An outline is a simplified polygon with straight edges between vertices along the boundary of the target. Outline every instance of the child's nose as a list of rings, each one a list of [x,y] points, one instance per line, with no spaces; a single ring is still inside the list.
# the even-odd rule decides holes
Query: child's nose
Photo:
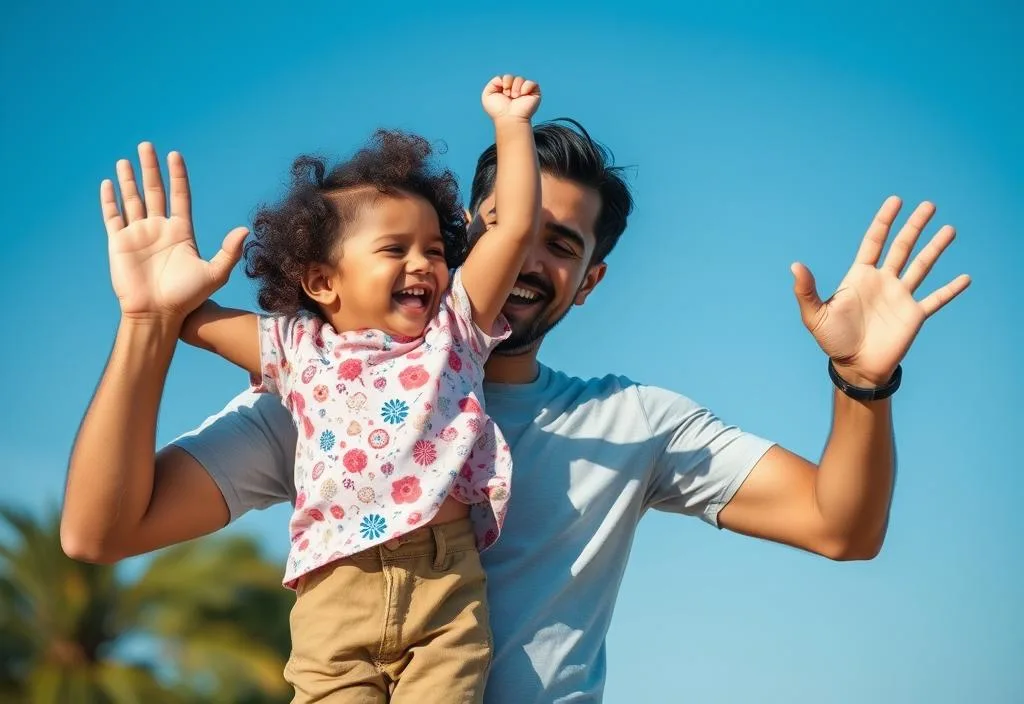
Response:
[[[424,273],[430,270],[430,260],[425,254],[413,251],[410,251],[407,260],[407,266],[409,271],[417,273]]]

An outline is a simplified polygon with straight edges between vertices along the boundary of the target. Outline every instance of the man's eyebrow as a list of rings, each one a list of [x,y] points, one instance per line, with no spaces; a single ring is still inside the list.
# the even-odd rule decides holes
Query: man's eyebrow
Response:
[[[586,250],[585,240],[582,234],[574,229],[560,223],[548,222],[545,227],[548,231],[561,237],[572,241],[582,250]]]

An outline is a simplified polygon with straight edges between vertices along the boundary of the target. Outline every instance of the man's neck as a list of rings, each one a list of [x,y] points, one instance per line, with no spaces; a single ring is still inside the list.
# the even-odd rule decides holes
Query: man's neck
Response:
[[[490,383],[511,384],[527,384],[536,380],[539,374],[539,366],[537,360],[537,346],[520,354],[512,355],[492,354],[485,365],[485,381]]]

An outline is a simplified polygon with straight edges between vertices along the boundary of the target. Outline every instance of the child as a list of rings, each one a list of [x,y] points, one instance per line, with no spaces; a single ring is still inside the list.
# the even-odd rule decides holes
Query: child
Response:
[[[509,495],[511,457],[503,436],[483,412],[483,365],[490,351],[510,330],[500,315],[539,223],[539,172],[530,120],[541,100],[536,83],[507,75],[489,81],[481,99],[495,126],[498,155],[496,195],[501,221],[481,237],[460,268],[466,245],[465,220],[453,174],[429,168],[430,146],[418,137],[380,130],[369,145],[328,173],[322,160],[297,159],[293,188],[282,204],[257,214],[253,239],[246,245],[247,273],[260,281],[259,303],[271,316],[223,309],[207,301],[187,318],[181,337],[189,343],[214,351],[251,372],[260,389],[280,394],[298,426],[295,471],[297,499],[290,524],[291,544],[284,580],[298,595],[291,618],[293,649],[285,674],[296,690],[294,702],[402,701],[417,702],[480,702],[491,656],[485,585],[478,552],[498,539]]]

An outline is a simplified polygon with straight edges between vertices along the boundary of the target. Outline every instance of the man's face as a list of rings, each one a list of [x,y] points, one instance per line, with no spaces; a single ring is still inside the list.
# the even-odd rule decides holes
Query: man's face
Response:
[[[565,316],[572,305],[581,305],[606,272],[604,262],[588,267],[596,242],[594,231],[601,205],[599,193],[594,189],[542,173],[541,180],[541,229],[539,241],[528,253],[512,293],[502,311],[512,329],[511,335],[496,348],[495,354],[511,355],[522,354],[536,348],[542,338]],[[481,203],[470,227],[471,239],[496,224],[495,197],[493,193]]]

